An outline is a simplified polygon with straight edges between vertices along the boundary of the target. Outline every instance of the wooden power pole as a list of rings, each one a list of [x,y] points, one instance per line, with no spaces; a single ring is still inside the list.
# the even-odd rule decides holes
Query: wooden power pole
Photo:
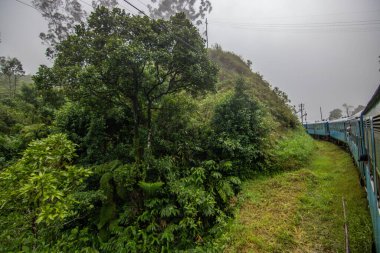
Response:
[[[323,121],[323,119],[322,108],[320,106],[320,111],[321,121]]]

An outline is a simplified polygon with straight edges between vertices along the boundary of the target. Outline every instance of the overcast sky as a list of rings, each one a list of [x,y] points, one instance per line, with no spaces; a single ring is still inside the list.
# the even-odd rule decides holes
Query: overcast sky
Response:
[[[319,107],[322,107],[324,117],[328,117],[328,112],[335,108],[339,108],[344,102],[355,106],[367,103],[380,82],[379,62],[380,48],[380,1],[375,0],[212,0],[213,10],[209,16],[209,36],[210,44],[218,43],[226,50],[234,52],[246,59],[253,60],[253,71],[261,73],[268,82],[286,92],[295,106],[302,102],[306,105],[309,120],[320,119]],[[27,73],[34,73],[40,64],[50,64],[44,55],[45,48],[38,37],[39,32],[46,31],[46,24],[37,11],[14,0],[0,0],[0,30],[1,34],[0,55],[20,58]],[[130,0],[143,9],[142,2],[148,3],[148,0]],[[29,4],[31,0],[19,0]]]

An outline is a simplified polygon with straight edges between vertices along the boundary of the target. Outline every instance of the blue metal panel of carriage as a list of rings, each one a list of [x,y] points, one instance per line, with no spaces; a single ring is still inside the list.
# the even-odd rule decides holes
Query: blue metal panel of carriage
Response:
[[[371,215],[373,225],[373,229],[376,247],[376,253],[380,253],[380,216],[378,198],[379,194],[378,183],[378,174],[376,160],[375,141],[373,129],[372,122],[370,122],[370,126],[367,126],[370,134],[369,139],[369,143],[367,144],[370,148],[367,153],[370,154],[369,160],[365,164],[366,182],[367,196],[369,203],[369,207]],[[373,171],[371,174],[371,166]]]
[[[380,222],[379,211],[377,207],[377,199],[375,190],[373,182],[371,178],[368,165],[364,165],[366,184],[367,198],[369,203],[369,207],[372,220],[374,237],[376,246],[376,253],[380,253]]]
[[[313,123],[307,123],[303,125],[305,126],[303,127],[305,127],[308,134],[313,135],[315,134],[314,125]]]
[[[340,131],[330,130],[330,136],[335,139],[340,141],[344,142],[348,141],[346,139],[346,135],[345,133]]]
[[[329,135],[328,128],[328,123],[326,122],[322,122],[320,123],[316,123],[315,126],[316,124],[316,129],[315,134],[318,135],[323,136],[327,136]]]
[[[340,119],[342,120],[330,121],[329,123],[329,127],[330,137],[334,139],[345,143],[347,142],[345,125],[346,119]]]
[[[361,167],[364,168],[365,178],[366,183],[367,195],[373,226],[374,237],[376,246],[376,252],[380,253],[380,212],[379,206],[380,176],[378,165],[380,162],[380,94],[380,85],[365,109],[362,114],[361,124],[362,128],[363,143],[362,150],[363,154],[367,154],[368,156],[365,162],[361,162]]]
[[[312,135],[327,136],[329,135],[328,128],[328,123],[326,122],[320,122],[316,123],[308,123],[304,125],[308,134]]]

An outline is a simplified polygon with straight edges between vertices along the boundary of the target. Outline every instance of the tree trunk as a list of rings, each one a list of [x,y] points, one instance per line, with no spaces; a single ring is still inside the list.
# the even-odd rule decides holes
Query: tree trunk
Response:
[[[140,140],[140,115],[139,110],[140,110],[139,106],[139,102],[137,96],[136,96],[132,98],[133,110],[134,122],[133,147],[134,145],[135,161],[138,163],[140,163],[142,159],[143,153],[142,155]]]
[[[147,125],[148,129],[147,142],[147,149],[149,152],[151,148],[152,136],[152,101],[150,101],[148,102],[147,115]]]

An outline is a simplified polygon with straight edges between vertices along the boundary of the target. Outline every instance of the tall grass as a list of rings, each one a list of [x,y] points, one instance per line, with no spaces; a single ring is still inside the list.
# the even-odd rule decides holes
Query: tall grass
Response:
[[[276,141],[274,147],[270,153],[271,159],[270,166],[272,171],[277,171],[292,170],[300,168],[304,166],[309,162],[315,147],[313,140],[302,128],[293,131],[289,131],[285,133],[280,137]]]

